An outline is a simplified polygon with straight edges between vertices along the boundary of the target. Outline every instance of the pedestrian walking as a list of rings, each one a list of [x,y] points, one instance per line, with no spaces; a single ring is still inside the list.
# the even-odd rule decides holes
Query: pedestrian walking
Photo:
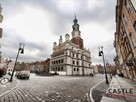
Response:
[[[0,78],[3,77],[4,73],[4,70],[0,68]]]

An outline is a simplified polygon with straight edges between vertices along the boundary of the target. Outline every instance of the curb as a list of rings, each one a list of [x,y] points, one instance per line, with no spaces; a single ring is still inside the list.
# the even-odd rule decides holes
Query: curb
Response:
[[[0,97],[1,97],[10,92],[16,88],[20,85],[20,82],[18,80],[14,79],[15,80],[16,80],[18,84],[16,86],[9,90],[1,94]]]
[[[104,80],[94,86],[90,89],[90,98],[91,102],[95,102],[93,98],[92,97],[92,90],[97,86],[103,82],[106,80]]]

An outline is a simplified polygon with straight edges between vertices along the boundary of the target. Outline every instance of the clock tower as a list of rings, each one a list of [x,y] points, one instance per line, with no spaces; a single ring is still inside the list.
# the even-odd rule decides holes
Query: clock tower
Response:
[[[80,33],[79,26],[79,24],[77,22],[79,21],[76,19],[76,15],[75,18],[73,21],[74,25],[73,23],[72,29],[73,27],[72,36],[72,40],[71,38],[72,43],[77,44],[75,45],[79,45],[79,46],[82,50],[83,46],[83,40],[80,35],[81,31]]]

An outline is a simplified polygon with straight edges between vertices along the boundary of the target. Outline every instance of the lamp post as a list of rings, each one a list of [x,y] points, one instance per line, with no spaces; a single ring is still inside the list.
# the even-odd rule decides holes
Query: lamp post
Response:
[[[13,77],[16,65],[19,54],[19,51],[22,55],[24,52],[24,48],[25,44],[24,43],[20,43],[19,46],[18,52],[16,58],[13,70],[11,76],[10,80],[8,81],[11,82],[12,82]]]
[[[84,54],[83,51],[81,57],[82,55],[82,74],[84,77]]]
[[[106,81],[106,84],[109,84],[107,74],[105,64],[104,54],[103,50],[103,46],[100,46],[98,47],[99,51],[99,56],[102,56],[103,57],[104,69]]]
[[[72,75],[74,75],[73,70],[74,70],[73,66],[74,66],[73,60],[74,62],[73,58],[74,60],[74,52],[73,48],[74,50],[73,46],[71,50],[72,54]]]
[[[0,62],[1,64],[2,56],[1,55],[2,51],[0,51]]]

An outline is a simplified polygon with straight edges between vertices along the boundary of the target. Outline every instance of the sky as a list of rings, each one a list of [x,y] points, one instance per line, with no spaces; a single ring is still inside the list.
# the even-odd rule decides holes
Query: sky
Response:
[[[116,30],[115,19],[115,10],[116,0],[0,0],[1,5],[3,9],[2,10],[3,20],[0,26],[3,30],[3,35],[0,41],[2,54],[3,58],[15,60],[19,46],[19,43],[24,43],[25,45],[24,50],[24,54],[19,54],[18,61],[30,62],[37,61],[41,61],[47,59],[45,58],[50,58],[51,53],[52,55],[53,42],[58,42],[61,35],[65,41],[65,35],[66,33],[70,34],[70,38],[73,36],[71,35],[73,22],[75,15],[78,20],[78,24],[80,25],[81,36],[84,41],[84,46],[91,51],[91,60],[93,65],[98,64],[102,64],[102,57],[98,57],[98,46],[104,46],[103,50],[106,62],[113,64],[114,63],[113,59],[115,55],[116,57],[115,50],[113,45],[114,39],[114,34]]]

